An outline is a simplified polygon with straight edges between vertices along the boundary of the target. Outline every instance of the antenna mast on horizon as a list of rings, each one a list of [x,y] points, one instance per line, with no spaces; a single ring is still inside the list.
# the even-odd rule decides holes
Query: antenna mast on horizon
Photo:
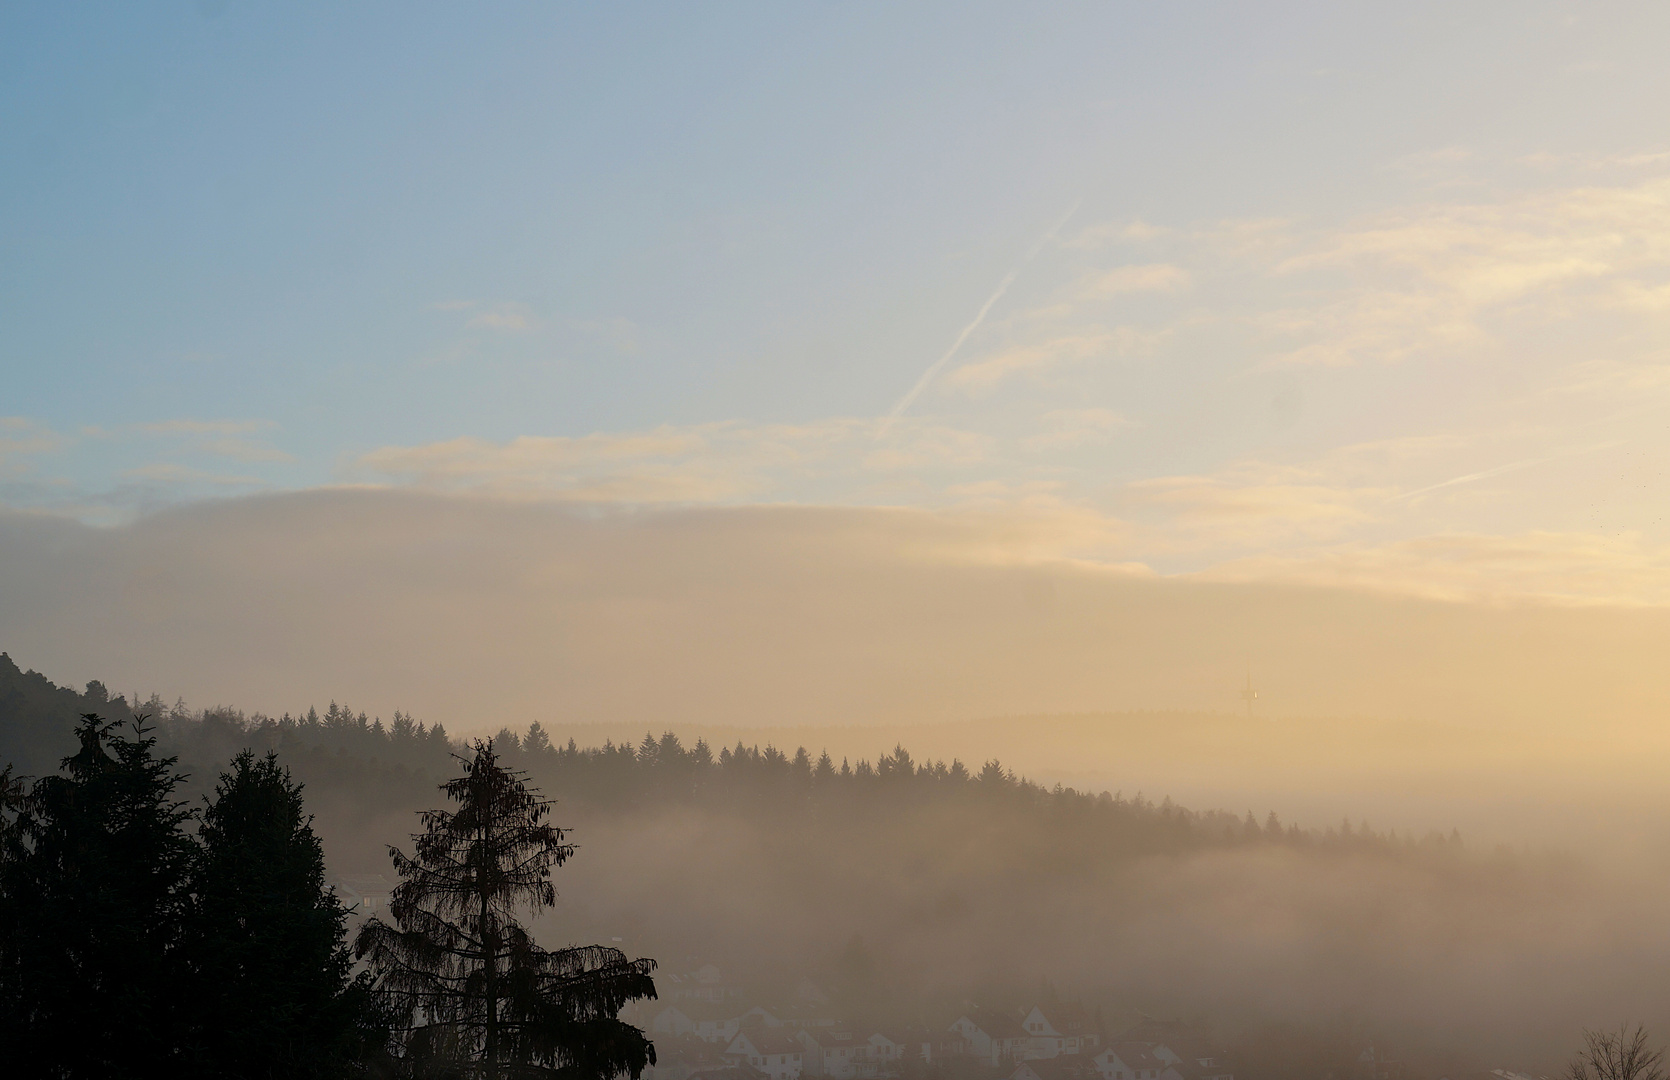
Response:
[[[1252,683],[1249,669],[1245,688],[1239,693],[1246,705],[1248,718],[1250,721],[1253,716],[1253,703],[1259,696]]]

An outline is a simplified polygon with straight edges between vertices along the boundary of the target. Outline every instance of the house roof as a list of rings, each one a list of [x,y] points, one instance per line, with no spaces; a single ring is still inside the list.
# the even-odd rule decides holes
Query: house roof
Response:
[[[1209,1049],[1204,1042],[1198,1040],[1186,1039],[1170,1039],[1152,1044],[1152,1051],[1156,1057],[1168,1062],[1177,1059],[1190,1064],[1199,1065],[1202,1060],[1220,1056]],[[1215,1071],[1209,1068],[1208,1073]]]
[[[1214,1077],[1227,1070],[1205,1069],[1194,1060],[1189,1058],[1184,1058],[1179,1061],[1166,1066],[1165,1075],[1170,1076],[1176,1076],[1184,1080],[1204,1080],[1208,1077]]]
[[[691,1073],[687,1080],[762,1080],[768,1074],[746,1062],[742,1062],[735,1065],[701,1070]]]
[[[803,1044],[808,1040],[825,1049],[842,1046],[851,1046],[856,1045],[856,1040],[850,1031],[827,1028],[804,1028],[798,1029]]]
[[[1140,1069],[1161,1068],[1164,1063],[1154,1056],[1146,1045],[1132,1042],[1119,1042],[1110,1046],[1096,1057],[1106,1054],[1114,1055],[1130,1069]]]
[[[1027,1034],[1021,1026],[1021,1021],[1009,1014],[990,1009],[974,1008],[964,1012],[959,1019],[968,1019],[989,1037],[1002,1039],[1013,1038],[1024,1038]]]
[[[1036,1007],[1050,1025],[1063,1034],[1080,1034],[1090,1029],[1090,1017],[1088,1012],[1082,1005],[1075,1003],[1057,1003],[1046,1006],[1042,1005]]]

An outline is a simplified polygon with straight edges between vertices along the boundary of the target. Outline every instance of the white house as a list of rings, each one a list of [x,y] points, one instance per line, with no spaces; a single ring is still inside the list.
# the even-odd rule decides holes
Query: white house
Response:
[[[355,914],[368,915],[387,905],[393,886],[383,875],[343,875],[336,879],[335,891],[345,908]]]
[[[907,1050],[912,1045],[907,1036],[902,1033],[885,1033],[877,1031],[871,1034],[866,1041],[866,1051],[869,1059],[885,1069],[890,1069],[909,1056],[921,1056],[922,1047],[917,1047],[917,1055],[908,1055]]]
[[[859,1075],[866,1048],[849,1033],[821,1027],[798,1029],[794,1035],[804,1048],[803,1066],[809,1075],[825,1077],[835,1080],[848,1080]]]
[[[1155,1056],[1148,1047],[1135,1043],[1116,1043],[1095,1055],[1092,1060],[1102,1080],[1161,1080],[1161,1073],[1168,1067],[1168,1063]]]
[[[1024,1057],[1031,1059],[1077,1054],[1096,1047],[1100,1041],[1099,1036],[1093,1031],[1083,1008],[1077,1005],[1055,1004],[1046,1008],[1042,1006],[1034,1007],[1021,1022],[1029,1041]]]
[[[1007,1015],[989,1010],[976,1009],[966,1013],[951,1025],[949,1030],[961,1038],[972,1056],[996,1066],[1021,1059],[1029,1038],[1021,1025]]]
[[[803,1071],[805,1047],[796,1038],[782,1031],[762,1028],[751,1028],[739,1033],[726,1048],[724,1055],[727,1060],[751,1065],[765,1073],[770,1080],[798,1080]]]
[[[1165,1064],[1159,1080],[1233,1080],[1233,1074],[1215,1054],[1187,1041],[1173,1040],[1154,1044],[1151,1049],[1153,1056]]]

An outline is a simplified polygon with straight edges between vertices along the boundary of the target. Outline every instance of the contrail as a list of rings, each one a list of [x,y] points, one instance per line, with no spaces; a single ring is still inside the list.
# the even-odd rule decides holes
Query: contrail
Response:
[[[1082,198],[1074,204],[1033,246],[1021,261],[1001,281],[970,323],[965,326],[945,353],[927,369],[915,384],[895,405],[883,420],[875,435],[878,440],[885,436],[899,417],[930,384],[956,354],[967,339],[983,322],[992,308],[1002,297],[1018,275],[1073,216],[1082,204]]]
[[[1412,491],[1393,496],[1391,501],[1406,500],[1447,487],[1471,482],[1492,477],[1541,463],[1551,459],[1547,458],[1534,458],[1500,466],[1478,472],[1457,477]]]
[[[1457,477],[1435,484],[1391,497],[1390,501],[1402,501],[1441,489],[1484,479],[1551,461],[1601,450],[1620,445],[1619,439],[1593,446],[1569,450],[1537,458],[1528,459]]]

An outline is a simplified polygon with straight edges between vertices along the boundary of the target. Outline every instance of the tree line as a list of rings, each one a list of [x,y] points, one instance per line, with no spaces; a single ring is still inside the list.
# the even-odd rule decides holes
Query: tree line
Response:
[[[743,745],[713,748],[700,738],[688,746],[674,732],[647,733],[639,743],[580,746],[572,739],[556,744],[538,719],[517,731],[502,727],[493,740],[503,759],[569,800],[609,807],[685,801],[777,816],[858,807],[893,807],[945,800],[976,802],[1095,834],[1091,844],[1117,837],[1121,852],[1174,851],[1251,844],[1277,844],[1314,851],[1371,851],[1386,855],[1455,853],[1462,846],[1459,833],[1412,835],[1373,830],[1362,820],[1314,829],[1281,822],[1273,812],[1194,810],[1138,793],[1088,792],[1032,781],[997,762],[917,761],[903,746],[870,760],[836,760],[822,751]],[[0,711],[10,729],[31,731],[32,746],[62,743],[71,707],[118,717],[144,712],[154,717],[159,737],[168,750],[200,769],[227,759],[244,747],[276,752],[318,792],[344,791],[369,804],[415,806],[451,768],[453,755],[464,745],[438,723],[428,724],[398,711],[386,722],[332,701],[326,709],[274,716],[222,706],[191,710],[182,700],[169,707],[154,695],[140,703],[92,682],[83,696],[55,686],[35,672],[25,674],[0,653]],[[0,743],[0,759],[27,758],[27,749]],[[26,723],[10,719],[25,713],[38,718]]]
[[[741,743],[715,751],[702,739],[687,747],[675,732],[648,733],[637,745],[606,743],[598,747],[553,744],[537,720],[521,735],[502,728],[493,740],[507,758],[578,798],[640,803],[647,799],[700,800],[791,811],[823,800],[847,806],[917,804],[946,799],[978,800],[1060,821],[1075,821],[1125,834],[1147,832],[1155,846],[1171,849],[1272,842],[1300,847],[1400,850],[1411,847],[1445,850],[1460,847],[1460,833],[1413,835],[1374,831],[1365,821],[1312,830],[1284,822],[1271,810],[1260,819],[1250,811],[1194,810],[1175,805],[1168,796],[1156,803],[1140,793],[1086,792],[1059,784],[1047,786],[1022,776],[993,759],[972,768],[958,760],[918,760],[902,745],[871,760],[835,759],[825,751],[815,755],[803,746],[790,751]]]
[[[1174,850],[1269,842],[1306,849],[1447,852],[1461,848],[1460,832],[1415,835],[1373,829],[1365,820],[1312,829],[1281,822],[1277,814],[1186,809],[1165,796],[1157,802],[1139,793],[1088,792],[1035,782],[992,759],[972,768],[959,760],[918,761],[901,745],[872,759],[835,759],[826,752],[743,744],[713,748],[702,738],[687,746],[675,732],[647,733],[640,742],[581,746],[572,738],[558,745],[537,719],[520,733],[502,727],[492,740],[505,759],[569,798],[591,804],[622,806],[658,801],[687,801],[728,806],[744,812],[804,812],[820,804],[881,806],[965,798],[1000,803],[1015,811],[1103,826],[1127,836],[1143,833],[1145,849]],[[281,750],[291,757],[313,755],[322,769],[356,769],[372,775],[397,770],[400,777],[427,778],[456,750],[441,724],[427,726],[398,711],[390,724],[331,702],[323,713],[248,717],[232,709],[175,710],[164,726],[173,746],[198,756],[244,743]]]

